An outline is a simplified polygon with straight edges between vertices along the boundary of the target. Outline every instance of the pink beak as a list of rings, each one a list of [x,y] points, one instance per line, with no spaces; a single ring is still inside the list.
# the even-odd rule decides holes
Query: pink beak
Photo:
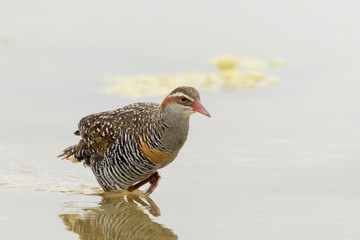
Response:
[[[208,117],[212,117],[211,116],[209,113],[204,107],[201,103],[200,100],[198,100],[191,105],[193,111],[200,113]]]

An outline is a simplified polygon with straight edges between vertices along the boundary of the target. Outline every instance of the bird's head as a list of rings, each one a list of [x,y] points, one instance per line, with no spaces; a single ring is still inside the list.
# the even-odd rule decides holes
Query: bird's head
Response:
[[[208,111],[204,107],[201,103],[200,98],[200,94],[195,88],[187,86],[181,86],[173,90],[163,101],[161,105],[161,108],[166,111],[166,110],[170,111],[174,113],[182,114],[184,116],[188,117],[192,114],[196,112],[200,113],[208,117],[211,117]]]

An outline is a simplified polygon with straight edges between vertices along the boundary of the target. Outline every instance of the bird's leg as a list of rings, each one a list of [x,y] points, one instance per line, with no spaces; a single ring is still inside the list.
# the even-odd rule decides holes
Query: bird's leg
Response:
[[[131,192],[139,188],[145,184],[149,182],[152,175],[150,177],[139,182],[129,187],[127,190]]]
[[[156,172],[151,175],[151,176],[146,179],[143,180],[139,182],[134,185],[130,186],[127,190],[131,192],[139,188],[145,184],[149,182],[150,183],[150,187],[149,188],[146,192],[146,195],[150,195],[155,189],[158,185],[161,178],[158,172],[156,170]]]
[[[149,177],[150,179],[149,181],[150,185],[149,189],[146,191],[146,195],[148,195],[148,196],[155,190],[159,183],[161,178],[160,174],[157,171]]]

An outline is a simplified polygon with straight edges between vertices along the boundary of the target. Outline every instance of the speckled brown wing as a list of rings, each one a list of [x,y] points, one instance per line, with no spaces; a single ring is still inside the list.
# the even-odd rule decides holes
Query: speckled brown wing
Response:
[[[80,136],[82,137],[82,141],[86,144],[88,150],[96,153],[101,156],[105,155],[107,149],[111,147],[119,136],[120,128],[138,129],[140,126],[145,124],[140,122],[150,119],[142,115],[148,114],[159,106],[158,104],[144,103],[136,103],[116,110],[98,113],[87,116],[80,120],[78,127]]]
[[[116,114],[116,110],[112,111],[98,113],[87,116],[81,119],[78,125],[80,135],[84,144],[86,145],[88,150],[97,154],[103,156],[108,148],[112,146],[118,136],[119,132],[118,130],[120,126],[116,126],[116,119],[121,117],[121,113]]]

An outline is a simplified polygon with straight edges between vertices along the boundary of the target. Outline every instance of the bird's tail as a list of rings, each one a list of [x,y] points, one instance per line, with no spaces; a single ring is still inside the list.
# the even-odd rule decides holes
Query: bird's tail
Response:
[[[75,156],[75,152],[76,154],[80,148],[79,144],[78,144],[71,146],[65,149],[62,154],[58,155],[57,157],[64,159],[70,160],[71,162],[75,163],[79,162],[79,158],[78,160]]]

